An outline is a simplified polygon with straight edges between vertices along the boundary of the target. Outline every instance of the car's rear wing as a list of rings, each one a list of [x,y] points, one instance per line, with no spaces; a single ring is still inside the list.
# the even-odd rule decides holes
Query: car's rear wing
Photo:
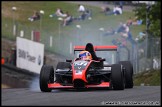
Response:
[[[117,51],[117,46],[113,45],[108,46],[110,45],[106,46],[94,46],[94,50],[97,51]],[[85,46],[74,46],[74,52],[77,51],[81,51],[85,50]]]

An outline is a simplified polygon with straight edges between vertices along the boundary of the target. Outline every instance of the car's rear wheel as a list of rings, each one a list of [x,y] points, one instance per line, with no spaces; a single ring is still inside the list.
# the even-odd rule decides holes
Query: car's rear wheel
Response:
[[[124,80],[124,74],[122,69],[122,65],[120,64],[113,64],[112,67],[111,78],[112,86],[114,90],[124,90],[125,85]]]
[[[40,87],[41,91],[44,92],[51,92],[52,89],[48,88],[48,83],[54,83],[54,71],[53,66],[51,66],[43,65],[41,69],[40,76],[40,81],[39,79]]]
[[[133,88],[133,67],[130,61],[120,61],[119,63],[123,65],[125,69],[125,88]]]

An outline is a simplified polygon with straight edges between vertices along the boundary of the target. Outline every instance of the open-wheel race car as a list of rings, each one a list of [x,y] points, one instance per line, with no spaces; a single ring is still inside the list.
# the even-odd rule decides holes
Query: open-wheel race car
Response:
[[[55,71],[53,67],[54,66],[44,65],[43,65],[40,73],[40,77],[39,82],[41,91],[44,92],[51,92],[52,89],[79,89],[98,88],[108,88],[116,90],[123,90],[126,88],[133,88],[133,67],[130,61],[118,61],[117,63],[113,64],[106,63],[105,64],[106,60],[105,58],[97,57],[95,52],[99,51],[103,51],[107,52],[109,51],[113,51],[117,52],[117,46],[94,46],[90,43],[89,43],[85,46],[74,46],[74,53],[77,52],[75,51],[80,52],[78,56],[78,57],[73,60],[66,60],[66,62],[58,62],[56,69]]]

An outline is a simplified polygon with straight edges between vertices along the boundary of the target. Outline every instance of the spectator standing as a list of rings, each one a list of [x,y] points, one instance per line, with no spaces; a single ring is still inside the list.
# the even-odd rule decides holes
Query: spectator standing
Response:
[[[159,68],[159,64],[156,58],[153,58],[153,69],[158,69]]]

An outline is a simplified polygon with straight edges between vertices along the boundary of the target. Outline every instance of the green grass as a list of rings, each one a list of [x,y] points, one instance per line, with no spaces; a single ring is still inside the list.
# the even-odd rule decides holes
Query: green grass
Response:
[[[2,37],[7,38],[12,40],[16,40],[14,39],[17,38],[12,35],[13,20],[13,16],[15,20],[15,21],[18,25],[18,30],[17,28],[18,36],[19,36],[20,29],[25,31],[25,38],[31,39],[31,31],[34,30],[40,31],[40,21],[30,22],[28,19],[33,13],[34,10],[42,10],[46,11],[42,18],[41,35],[41,42],[45,44],[45,46],[46,50],[57,53],[67,56],[72,56],[69,52],[70,48],[69,47],[70,42],[72,42],[74,47],[77,40],[77,36],[79,35],[79,42],[81,42],[76,45],[84,45],[88,42],[91,42],[95,44],[95,45],[99,45],[101,32],[98,29],[101,27],[105,27],[103,28],[107,29],[111,27],[115,29],[117,28],[120,22],[121,22],[125,23],[128,18],[130,17],[134,17],[134,13],[132,12],[126,12],[124,11],[122,15],[118,16],[110,15],[112,16],[105,16],[104,14],[100,13],[100,9],[101,8],[84,5],[86,7],[92,10],[92,20],[79,21],[75,21],[70,25],[65,27],[61,27],[61,40],[59,43],[59,34],[58,30],[59,30],[58,24],[59,26],[59,21],[55,18],[50,18],[49,15],[55,12],[58,7],[62,8],[63,12],[67,11],[75,17],[78,17],[79,13],[78,15],[77,8],[78,8],[77,4],[73,4],[64,2],[55,1],[40,1],[31,2],[17,1],[3,1],[2,4]],[[131,26],[130,29],[134,39],[138,34],[139,32],[144,30],[145,26],[143,25],[141,26]],[[112,39],[120,37],[120,36],[121,35],[117,34],[115,36],[111,37],[103,37],[103,44],[106,45],[111,45],[112,43],[111,44]],[[49,47],[49,36],[53,36],[53,47]],[[14,11],[14,16],[13,15],[13,11],[11,10],[12,6],[16,6],[18,11]],[[83,27],[79,30],[75,26],[79,24]]]
[[[134,75],[134,85],[139,86],[142,84],[146,85],[147,87],[147,85],[154,86],[160,86],[161,82],[160,84],[161,76],[160,78],[161,73],[160,75],[161,70],[154,70],[150,71],[144,72]]]

